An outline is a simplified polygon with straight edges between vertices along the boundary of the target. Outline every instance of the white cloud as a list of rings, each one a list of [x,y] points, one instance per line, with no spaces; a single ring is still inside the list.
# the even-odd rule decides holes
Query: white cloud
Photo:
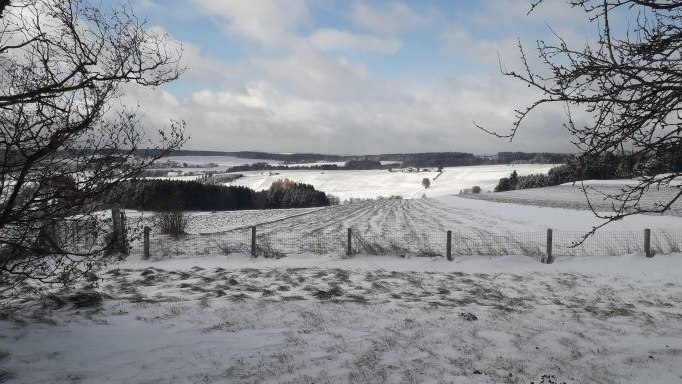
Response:
[[[376,8],[371,7],[364,1],[358,0],[353,4],[352,17],[359,25],[371,30],[386,34],[395,34],[409,30],[426,26],[434,17],[432,13],[425,14],[415,11],[408,5],[402,2],[392,2],[388,7]]]
[[[194,0],[195,4],[205,13],[212,17],[219,27],[228,34],[247,39],[266,47],[275,47],[292,39],[296,28],[308,21],[310,16],[305,0],[290,0],[284,1],[272,0],[247,1],[243,0]]]
[[[337,101],[357,98],[358,94],[372,94],[372,88],[373,82],[367,78],[367,72],[363,66],[351,63],[347,60],[330,58],[305,44],[301,44],[294,48],[291,54],[281,58],[253,60],[252,63],[260,78],[264,78],[287,87],[292,93],[302,97]]]
[[[458,18],[444,27],[439,35],[443,50],[457,58],[476,63],[493,64],[492,71],[500,61],[503,67],[510,70],[523,70],[518,45],[520,41],[525,51],[527,60],[533,70],[540,72],[547,69],[538,57],[536,50],[538,40],[558,44],[558,35],[571,46],[580,48],[588,41],[594,38],[597,25],[590,25],[583,11],[563,2],[542,2],[529,16],[530,4],[527,0],[491,0],[480,3],[480,8]]]
[[[452,25],[444,30],[441,34],[441,41],[446,51],[458,58],[480,63],[493,64],[497,64],[500,58],[505,62],[511,59],[518,57],[519,54],[516,37],[507,37],[499,39],[492,39],[476,38],[465,27],[458,25]]]
[[[504,33],[513,32],[517,33],[534,26],[545,26],[549,23],[552,27],[573,26],[581,25],[587,22],[584,12],[578,7],[573,7],[565,1],[543,1],[529,14],[531,7],[531,0],[487,0],[480,3],[481,8],[469,14],[465,15],[464,19],[475,25]]]
[[[148,30],[160,36],[167,36],[168,47],[181,48],[181,60],[180,65],[187,69],[182,77],[183,81],[196,81],[200,82],[209,80],[214,82],[227,76],[232,75],[239,71],[237,65],[214,59],[207,56],[198,45],[188,42],[182,41],[172,36],[164,27],[158,26],[152,26]]]
[[[530,118],[520,132],[516,142],[511,144],[484,133],[474,127],[473,121],[504,132],[511,126],[514,108],[531,99],[533,95],[531,91],[514,83],[500,82],[494,76],[452,78],[437,87],[420,92],[408,93],[384,89],[380,98],[358,92],[353,99],[326,99],[294,93],[269,81],[251,82],[240,88],[229,88],[218,91],[203,90],[181,99],[160,95],[158,90],[131,91],[130,97],[136,96],[145,101],[146,121],[153,129],[165,125],[170,117],[183,117],[188,123],[188,132],[192,138],[187,148],[198,149],[233,150],[254,149],[270,151],[309,151],[335,153],[370,153],[416,151],[469,151],[479,153],[488,153],[500,150],[533,150],[562,151],[571,150],[568,136],[561,127],[562,111],[552,108],[541,109]],[[376,82],[371,87],[382,88]]]
[[[384,38],[366,34],[356,34],[348,31],[329,28],[322,28],[313,32],[308,38],[309,42],[317,49],[324,51],[365,51],[383,53],[393,53],[400,49],[402,42],[396,38],[390,37]]]
[[[562,108],[543,108],[529,118],[515,142],[510,144],[477,130],[473,120],[493,130],[505,131],[511,127],[515,109],[526,105],[537,96],[532,90],[493,71],[485,75],[453,75],[448,79],[428,78],[429,82],[411,86],[403,79],[370,72],[351,52],[393,53],[405,48],[399,38],[400,34],[409,30],[428,26],[432,29],[443,27],[443,21],[429,11],[416,11],[404,3],[392,3],[381,10],[364,2],[353,3],[351,16],[356,24],[347,28],[316,25],[310,34],[304,35],[299,29],[308,25],[311,14],[303,0],[223,1],[194,0],[229,36],[257,43],[255,53],[230,61],[216,60],[206,56],[206,50],[197,45],[185,44],[185,59],[191,69],[184,78],[202,90],[177,96],[158,90],[135,90],[126,93],[126,101],[141,100],[146,111],[145,120],[153,129],[165,125],[170,117],[186,119],[191,140],[186,148],[225,150],[308,151],[335,153],[365,153],[427,151],[448,151],[495,152],[500,150],[572,151],[568,136],[560,126],[564,117]],[[457,56],[478,63],[496,63],[498,50],[504,56],[516,57],[515,35],[510,33],[476,34],[469,25],[452,24],[442,31],[441,42]],[[493,16],[507,11],[525,15],[526,1],[510,4],[495,0],[502,11],[494,11],[488,5],[479,13],[468,15],[477,28],[493,25]],[[501,31],[513,30],[504,21],[500,21]],[[359,24],[367,33],[354,31]],[[438,26],[428,25],[435,20],[440,20]],[[232,75],[232,82],[221,81]]]

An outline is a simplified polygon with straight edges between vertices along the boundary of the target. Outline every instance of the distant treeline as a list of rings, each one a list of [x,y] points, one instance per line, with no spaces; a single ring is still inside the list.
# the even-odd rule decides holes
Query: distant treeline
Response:
[[[428,167],[445,167],[498,164],[527,163],[554,164],[562,164],[575,158],[574,154],[550,153],[503,152],[499,152],[495,155],[487,155],[483,156],[470,153],[452,152],[432,152],[427,153],[387,154],[362,156],[362,159],[372,161],[379,165],[381,161],[388,162],[400,162],[403,167],[413,167],[417,168]],[[377,168],[386,168],[386,166],[377,165]]]
[[[109,197],[109,203],[114,203],[124,208],[130,209],[160,211],[175,210],[198,211],[219,211],[256,209],[301,208],[327,206],[333,203],[337,203],[336,199],[316,189],[311,185],[293,182],[287,179],[274,182],[268,190],[260,191],[255,191],[245,187],[234,186],[209,185],[194,181],[148,180],[141,179],[128,182]]]
[[[493,155],[475,155],[471,153],[455,152],[407,153],[368,155],[332,155],[308,153],[281,154],[252,151],[226,152],[212,151],[195,151],[179,150],[171,153],[172,156],[230,156],[238,158],[280,161],[286,164],[299,163],[330,162],[371,161],[374,168],[352,168],[356,169],[382,169],[380,162],[400,162],[406,167],[444,167],[491,164],[530,163],[557,164],[565,163],[575,158],[574,154],[552,153],[518,152],[499,152]],[[314,165],[312,169],[352,169],[328,165]],[[138,152],[142,155],[149,155],[156,154],[152,151],[143,149]]]
[[[627,179],[666,173],[682,171],[682,150],[665,152],[654,158],[643,158],[630,154],[608,153],[600,156],[584,157],[572,160],[567,163],[550,169],[547,174],[536,174],[520,176],[514,170],[509,177],[500,179],[495,189],[496,192],[518,189],[523,189],[553,186],[583,180],[598,180]]]
[[[245,159],[257,159],[279,161],[288,163],[325,161],[330,162],[338,162],[345,161],[353,157],[348,156],[332,155],[308,153],[296,153],[288,154],[272,153],[253,151],[239,151],[235,152],[213,151],[181,150],[172,151],[169,156],[228,156]],[[139,153],[149,155],[156,154],[154,151],[142,149]]]
[[[363,170],[395,168],[398,163],[404,168],[443,167],[500,164],[525,163],[554,164],[560,164],[576,159],[574,154],[545,153],[501,152],[494,156],[477,156],[470,153],[448,152],[435,152],[433,153],[391,154],[375,155],[370,155],[359,158],[344,159],[345,164],[341,166],[334,164],[321,164],[306,166],[298,166],[274,165],[263,162],[230,167],[227,172],[238,172],[272,170],[311,169],[316,170]],[[382,165],[381,161],[394,163]]]
[[[364,170],[388,168],[391,167],[389,165],[383,166],[379,161],[365,160],[351,160],[346,162],[344,166],[339,166],[336,164],[322,164],[306,166],[297,166],[275,165],[262,162],[251,164],[247,164],[231,167],[227,169],[227,172],[241,172],[252,171],[275,170],[355,170]]]
[[[470,153],[450,152],[436,152],[432,153],[421,153],[399,154],[386,154],[374,156],[366,156],[367,160],[372,160],[377,162],[382,161],[401,162],[403,167],[441,167],[462,166],[482,164],[487,164],[489,160],[474,155]]]
[[[527,163],[540,164],[562,164],[576,159],[575,154],[557,153],[551,153],[547,152],[541,153],[515,152],[498,152],[496,160],[498,164]]]

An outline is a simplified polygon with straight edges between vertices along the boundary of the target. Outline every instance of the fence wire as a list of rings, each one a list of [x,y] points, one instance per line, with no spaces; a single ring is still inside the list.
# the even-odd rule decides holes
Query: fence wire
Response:
[[[398,255],[444,256],[446,253],[446,232],[434,232],[417,234],[417,233],[409,231],[402,232],[392,231],[381,234],[373,233],[366,234],[356,230],[351,230],[351,253],[360,253],[376,255],[388,255],[386,254]],[[344,244],[347,245],[347,238]]]
[[[237,230],[214,233],[188,234],[183,234],[179,236],[173,236],[152,232],[150,235],[150,256],[160,258],[185,255],[206,255],[213,254],[250,253],[251,229],[239,229]],[[133,242],[133,252],[137,252],[141,253],[143,249],[142,239]]]
[[[92,217],[86,218],[63,218],[40,222],[30,227],[7,225],[0,234],[0,253],[13,252],[12,244],[29,243],[31,247],[56,254],[89,255],[103,252],[111,239],[112,227],[111,219],[102,220]]]
[[[327,232],[320,230],[310,232],[292,229],[256,227],[255,250],[257,256],[272,257],[305,253],[327,255],[357,254],[388,255],[447,256],[447,231],[426,231],[419,233],[409,230],[401,231],[367,232],[351,229],[350,247],[348,247],[348,231]],[[485,256],[523,255],[540,259],[547,255],[547,231],[497,233],[485,231],[465,232],[452,231],[451,246],[451,255],[455,257],[481,255]],[[176,237],[161,234],[153,231],[150,237],[150,255],[154,257],[167,257],[179,255],[229,254],[234,253],[252,254],[252,228],[243,228],[217,233],[186,234]],[[552,238],[552,255],[557,256],[614,256],[644,251],[644,231],[598,232],[583,240],[584,232],[554,230]],[[682,247],[682,233],[674,233],[661,230],[651,230],[651,251],[660,254],[679,252]],[[142,252],[142,243],[140,239],[133,244],[134,252]]]
[[[614,256],[644,251],[643,231],[609,232],[598,232],[584,239],[585,232],[555,231],[553,236],[554,240],[553,253],[559,256],[588,256],[592,255],[609,256]]]
[[[523,255],[541,258],[545,254],[546,246],[546,232],[510,232],[503,234],[498,234],[486,232],[465,233],[453,232],[452,239],[452,255],[457,256],[479,255],[486,256],[519,255]]]

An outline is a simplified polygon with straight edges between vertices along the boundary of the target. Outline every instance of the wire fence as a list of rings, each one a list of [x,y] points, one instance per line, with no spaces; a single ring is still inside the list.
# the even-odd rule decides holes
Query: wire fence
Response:
[[[382,255],[441,256],[457,257],[478,255],[485,256],[523,255],[543,260],[551,250],[552,256],[614,256],[647,251],[645,231],[598,232],[586,238],[584,232],[551,230],[550,240],[546,231],[496,233],[488,231],[426,231],[421,233],[406,231],[363,232],[356,229],[331,231],[300,231],[283,228],[265,228],[255,227],[212,233],[185,234],[175,237],[152,231],[148,241],[149,256],[159,258],[183,255],[227,254],[238,253],[268,257],[279,257],[289,254],[359,254]],[[664,230],[651,230],[648,248],[651,255],[679,252],[682,247],[682,232],[672,232]],[[143,252],[144,247],[141,240],[132,243],[133,252]]]
[[[0,254],[13,254],[27,248],[35,252],[47,252],[57,254],[63,254],[82,255],[99,252],[104,248],[111,235],[112,229],[111,220],[100,220],[96,218],[91,217],[83,219],[73,218],[47,220],[34,223],[30,226],[6,226],[0,234]]]
[[[499,234],[484,232],[473,232],[467,233],[453,232],[453,239],[452,254],[456,256],[478,255],[491,256],[514,255],[524,255],[541,258],[545,253],[546,248],[545,241],[546,234],[543,232],[508,232],[503,234]]]

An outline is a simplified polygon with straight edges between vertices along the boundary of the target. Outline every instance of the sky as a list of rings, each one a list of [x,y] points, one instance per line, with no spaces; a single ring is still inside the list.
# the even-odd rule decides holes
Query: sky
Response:
[[[152,130],[168,126],[170,119],[185,120],[190,138],[184,149],[233,151],[304,152],[343,154],[456,151],[486,154],[501,151],[537,151],[572,152],[576,150],[561,123],[567,119],[561,105],[544,107],[529,117],[513,141],[496,138],[476,128],[474,122],[490,130],[506,134],[512,126],[516,109],[523,108],[540,95],[536,91],[500,73],[500,63],[507,68],[519,68],[518,40],[533,58],[536,41],[556,39],[555,34],[578,46],[595,35],[599,25],[589,23],[584,13],[562,1],[547,1],[527,16],[531,0],[433,0],[411,1],[354,0],[132,0],[136,15],[147,18],[148,28],[168,35],[170,45],[182,44],[182,64],[188,68],[179,80],[155,89],[126,88],[123,102],[140,106],[146,128]]]

